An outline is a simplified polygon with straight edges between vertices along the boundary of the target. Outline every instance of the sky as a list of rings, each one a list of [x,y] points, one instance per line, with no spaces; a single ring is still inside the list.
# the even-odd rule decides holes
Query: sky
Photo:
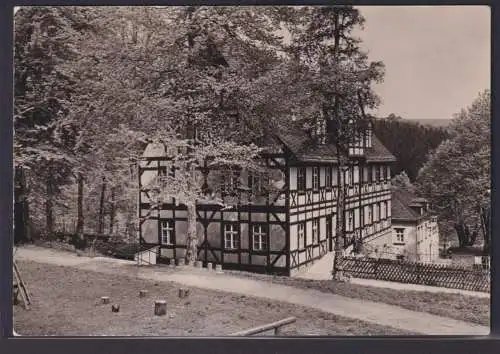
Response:
[[[491,46],[491,34],[490,8],[485,6],[360,6],[359,8],[366,20],[364,30],[357,35],[364,41],[362,47],[369,52],[369,59],[375,61],[382,60],[387,68],[384,83],[376,86],[375,90],[381,97],[383,102],[375,114],[382,117],[392,113],[408,119],[450,119],[463,108],[468,107],[481,91],[490,88]]]

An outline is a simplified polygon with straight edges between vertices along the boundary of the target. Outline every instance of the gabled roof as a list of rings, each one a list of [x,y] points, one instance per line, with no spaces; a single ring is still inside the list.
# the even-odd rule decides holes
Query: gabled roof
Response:
[[[297,122],[291,122],[289,126],[281,129],[276,134],[277,138],[293,153],[298,160],[306,162],[321,162],[328,163],[337,162],[337,150],[334,144],[330,143],[322,144],[317,144],[310,138],[306,132],[302,130]],[[387,149],[373,133],[372,140],[372,147],[365,150],[365,157],[368,162],[393,162],[397,160]]]
[[[412,208],[412,206],[418,207],[423,206],[422,204],[427,202],[426,199],[417,197],[416,195],[409,191],[405,189],[398,187],[392,186],[391,220],[412,221],[417,221],[428,215],[426,214],[422,215]]]

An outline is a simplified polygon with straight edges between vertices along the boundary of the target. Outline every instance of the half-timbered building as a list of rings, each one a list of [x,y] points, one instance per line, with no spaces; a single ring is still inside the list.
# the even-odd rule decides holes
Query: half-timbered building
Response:
[[[377,138],[369,127],[361,140],[357,139],[349,150],[349,161],[344,171],[339,170],[335,145],[313,136],[294,125],[273,135],[271,146],[261,154],[261,162],[265,172],[221,169],[206,169],[202,171],[205,183],[213,193],[224,200],[225,208],[217,204],[205,203],[197,205],[198,260],[220,264],[225,268],[286,275],[292,275],[333,250],[336,231],[337,199],[341,178],[345,178],[345,249],[350,252],[356,240],[374,244],[391,242],[391,208],[390,165],[395,159]],[[158,261],[181,258],[185,255],[187,236],[187,208],[173,200],[169,203],[162,203],[153,208],[147,189],[148,183],[164,170],[169,158],[166,147],[149,145],[139,166],[139,181],[140,241],[144,244],[159,246]]]

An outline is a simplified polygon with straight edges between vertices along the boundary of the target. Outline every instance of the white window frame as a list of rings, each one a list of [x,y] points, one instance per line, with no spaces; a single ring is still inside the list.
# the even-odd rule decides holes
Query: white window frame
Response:
[[[261,193],[262,191],[262,179],[263,179],[261,174],[254,172],[249,172],[248,175],[248,180],[247,182],[252,191],[253,192],[257,193]]]
[[[161,239],[161,243],[165,245],[172,245],[173,243],[173,238],[174,228],[173,221],[171,220],[162,220],[160,225]]]
[[[367,214],[368,220],[368,224],[373,224],[373,205],[371,204],[372,205],[368,205],[368,216]]]
[[[255,251],[265,251],[267,248],[267,229],[265,225],[261,224],[252,224],[252,249]]]
[[[353,210],[348,210],[347,213],[347,231],[353,231],[354,229],[354,214]]]
[[[319,190],[319,184],[320,178],[319,171],[319,167],[313,167],[312,170],[312,186],[315,191]]]
[[[319,220],[320,219],[316,218],[312,220],[312,243],[314,244],[318,243],[319,239]]]
[[[404,234],[404,228],[395,228],[395,242],[393,242],[399,244],[403,244],[405,243]]]
[[[239,228],[238,224],[232,223],[227,223],[225,224],[224,225],[224,248],[227,249],[238,249],[239,247]]]
[[[325,185],[327,188],[332,186],[332,168],[330,166],[326,166],[328,167],[325,167]]]
[[[305,246],[305,231],[306,227],[305,222],[301,222],[297,224],[297,229],[299,248],[304,248]]]
[[[297,170],[297,190],[302,191],[304,191],[307,187],[306,177],[307,175],[306,168],[304,167],[298,167]],[[302,181],[302,183],[299,183],[299,181]]]

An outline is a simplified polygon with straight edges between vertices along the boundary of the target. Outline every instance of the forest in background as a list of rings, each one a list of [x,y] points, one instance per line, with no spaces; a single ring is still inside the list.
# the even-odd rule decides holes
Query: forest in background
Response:
[[[15,16],[15,93],[14,142],[16,201],[16,224],[29,226],[28,238],[52,238],[55,230],[64,231],[114,234],[129,240],[136,238],[137,212],[137,159],[149,142],[167,140],[182,144],[177,135],[191,130],[193,125],[202,126],[205,134],[216,136],[214,147],[230,148],[243,144],[258,143],[266,133],[287,122],[292,117],[299,117],[306,125],[317,120],[319,111],[326,115],[333,109],[345,116],[357,116],[378,105],[380,98],[373,92],[372,84],[383,80],[384,67],[382,62],[371,62],[359,48],[359,39],[352,36],[352,29],[363,26],[364,20],[360,12],[350,7],[306,7],[298,9],[284,7],[192,8],[22,7]],[[486,150],[479,144],[489,132],[489,113],[484,102],[479,113],[477,107],[459,114],[449,130],[421,126],[393,116],[375,120],[375,133],[398,159],[392,174],[405,171],[419,193],[426,196],[439,206],[443,219],[457,231],[469,229],[468,234],[480,228],[482,215],[478,206],[486,203],[482,191],[489,186],[489,144]],[[441,200],[444,193],[456,195],[460,206],[452,209]],[[465,134],[463,127],[471,125],[470,120],[483,125],[474,136]],[[286,43],[276,33],[284,27],[291,33],[291,41]],[[438,162],[451,156],[455,158],[457,166],[449,162],[446,169]],[[464,188],[460,181],[464,178],[472,184],[481,181],[477,188]],[[324,44],[327,38],[336,39],[337,46]],[[466,163],[471,153],[476,164]],[[463,144],[475,139],[479,139],[475,144]],[[344,97],[339,109],[338,96]],[[238,157],[221,155],[221,159]],[[237,122],[239,129],[230,129]],[[321,30],[327,23],[329,31]],[[448,179],[450,173],[457,178]]]

